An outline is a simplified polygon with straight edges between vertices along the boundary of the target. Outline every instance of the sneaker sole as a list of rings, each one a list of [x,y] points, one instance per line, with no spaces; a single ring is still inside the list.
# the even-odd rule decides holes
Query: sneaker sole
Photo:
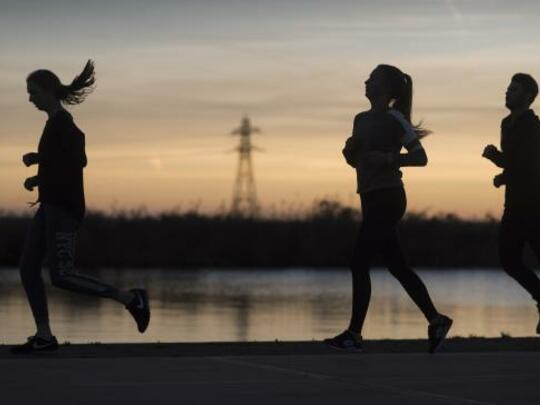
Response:
[[[443,343],[446,339],[446,337],[453,323],[453,322],[451,319],[444,331],[443,337],[440,340],[437,344],[437,345],[432,348],[431,347],[430,353],[433,354],[437,352],[439,350]]]
[[[331,348],[337,351],[342,352],[356,353],[360,353],[364,350],[363,349],[353,348],[343,348],[332,344],[327,342],[323,342],[326,346]]]
[[[11,354],[16,356],[27,355],[39,355],[43,353],[53,353],[57,351],[58,351],[59,347],[57,346],[55,347],[49,347],[41,349],[33,349],[32,351],[22,352],[15,352],[10,350]]]

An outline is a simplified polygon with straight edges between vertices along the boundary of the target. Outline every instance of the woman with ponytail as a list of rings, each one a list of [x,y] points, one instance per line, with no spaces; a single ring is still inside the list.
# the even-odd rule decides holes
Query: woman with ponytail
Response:
[[[63,85],[56,74],[48,70],[37,70],[28,75],[26,82],[30,101],[37,109],[46,113],[48,118],[40,139],[37,152],[28,153],[23,156],[23,163],[27,166],[37,165],[37,175],[26,179],[24,186],[29,192],[37,187],[39,195],[38,200],[39,206],[28,231],[20,263],[20,274],[38,331],[26,343],[12,348],[12,353],[19,354],[57,350],[58,344],[50,329],[46,293],[41,274],[42,261],[47,260],[52,285],[79,293],[109,298],[124,304],[134,318],[141,333],[146,330],[150,317],[149,303],[145,289],[120,290],[94,278],[74,271],[74,253],[76,233],[84,217],[85,205],[83,182],[83,169],[87,164],[84,133],[75,125],[72,116],[63,106],[81,104],[92,91],[95,83],[94,64],[89,60],[80,74],[68,85]]]
[[[425,285],[407,263],[398,235],[397,227],[406,210],[406,198],[400,168],[407,166],[425,166],[428,158],[419,140],[430,132],[411,123],[412,95],[412,78],[395,67],[388,65],[378,65],[365,83],[365,93],[371,105],[370,109],[357,115],[354,120],[352,136],[347,140],[343,153],[348,164],[357,170],[357,191],[360,195],[363,219],[358,232],[351,263],[353,286],[352,315],[348,329],[333,338],[324,341],[333,348],[359,351],[362,347],[361,334],[371,295],[370,267],[375,254],[381,254],[388,269],[395,276],[424,315],[428,322],[429,352],[436,351],[446,336],[453,321],[435,309]],[[400,153],[404,146],[406,153]]]

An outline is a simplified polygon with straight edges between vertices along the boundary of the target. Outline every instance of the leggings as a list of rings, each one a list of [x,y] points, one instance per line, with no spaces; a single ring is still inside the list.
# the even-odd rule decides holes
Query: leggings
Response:
[[[540,305],[540,280],[533,270],[523,263],[523,251],[527,242],[540,261],[540,218],[536,215],[530,215],[507,209],[504,212],[501,222],[499,236],[499,252],[502,266],[506,273],[513,277]]]
[[[403,187],[394,187],[385,189],[375,190],[361,195],[363,219],[358,232],[351,263],[353,286],[352,315],[349,329],[357,333],[361,332],[368,308],[371,295],[370,269],[373,258],[378,254],[382,255],[385,264],[389,271],[400,283],[415,303],[421,310],[428,321],[434,319],[438,314],[432,302],[425,285],[408,264],[403,252],[399,238],[397,226],[406,209],[406,196]]]
[[[74,217],[63,208],[46,204],[41,204],[34,217],[27,234],[20,263],[20,273],[23,285],[36,323],[49,323],[46,292],[41,274],[43,259],[47,261],[52,284],[57,287],[85,294],[110,298],[117,296],[118,290],[92,277],[78,273],[74,271],[74,253],[76,232],[80,224]]]

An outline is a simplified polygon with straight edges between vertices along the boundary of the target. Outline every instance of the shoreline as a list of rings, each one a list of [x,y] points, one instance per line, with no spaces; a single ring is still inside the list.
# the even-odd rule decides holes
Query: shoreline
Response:
[[[151,357],[204,357],[237,356],[275,356],[352,354],[348,352],[341,352],[328,347],[320,341],[274,341],[270,342],[217,342],[195,343],[92,343],[80,344],[62,343],[58,352],[42,353],[25,356],[12,356],[9,351],[10,345],[0,344],[0,358],[42,358],[46,357],[57,358],[128,358]],[[540,352],[540,337],[507,337],[493,338],[471,337],[454,337],[446,340],[438,354],[465,353],[516,352]],[[359,355],[382,354],[427,353],[427,343],[426,339],[394,340],[364,340],[364,351]]]

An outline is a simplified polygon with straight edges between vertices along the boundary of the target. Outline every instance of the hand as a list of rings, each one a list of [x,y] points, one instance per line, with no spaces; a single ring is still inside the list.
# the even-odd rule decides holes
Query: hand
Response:
[[[494,187],[498,188],[505,184],[505,178],[503,173],[496,175],[493,179],[493,183]]]
[[[26,179],[24,183],[24,188],[29,191],[33,191],[34,188],[38,186],[38,180],[37,176],[33,176]]]
[[[485,158],[491,161],[494,161],[500,153],[496,146],[495,146],[491,144],[485,147],[482,156]]]
[[[370,151],[362,155],[362,160],[367,164],[376,167],[382,167],[391,165],[393,161],[393,154],[389,152]]]
[[[39,161],[39,157],[38,153],[32,152],[30,153],[24,154],[22,159],[24,164],[28,167],[32,165],[37,164]]]
[[[357,163],[358,152],[359,144],[358,138],[350,136],[346,141],[345,147],[342,151],[343,156],[344,156],[347,163],[351,166],[355,168]]]

